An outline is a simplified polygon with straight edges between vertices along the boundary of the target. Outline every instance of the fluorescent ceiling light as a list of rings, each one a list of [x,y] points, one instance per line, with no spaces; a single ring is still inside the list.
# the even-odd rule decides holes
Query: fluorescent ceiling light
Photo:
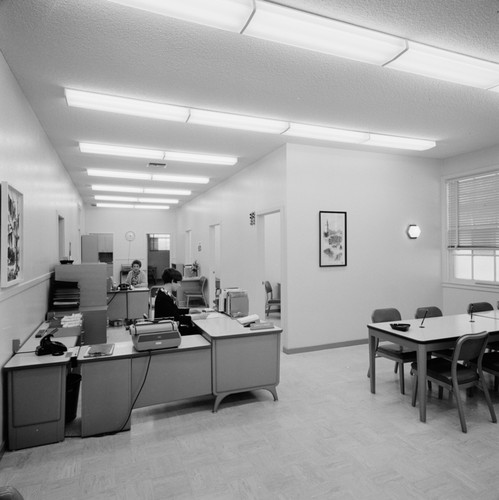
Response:
[[[231,166],[238,162],[238,157],[216,155],[200,154],[196,153],[172,151],[162,151],[128,147],[81,142],[79,144],[81,152],[86,153],[142,158],[173,161],[210,164],[229,165]]]
[[[81,152],[86,153],[119,156],[162,160],[164,156],[164,151],[127,147],[81,142],[79,144]]]
[[[320,126],[309,125],[294,123],[289,123],[289,129],[285,131],[282,135],[285,135],[323,140],[342,142],[358,143],[362,143],[369,139],[369,135],[368,133],[345,130],[338,129]]]
[[[183,196],[188,196],[192,194],[193,193],[189,190],[171,189],[153,188],[144,188],[143,193],[146,194],[172,195]]]
[[[93,176],[113,178],[122,178],[140,180],[151,180],[151,174],[145,174],[136,172],[120,171],[116,171],[100,169],[87,169],[87,173],[89,176]]]
[[[89,176],[93,176],[113,178],[122,178],[138,180],[148,180],[164,182],[190,183],[205,184],[209,183],[209,178],[200,176],[174,175],[153,174],[133,172],[98,169],[87,169],[87,173]]]
[[[94,199],[100,201],[126,202],[138,203],[136,202],[143,203],[168,204],[178,204],[180,200],[176,199],[156,198],[142,198],[122,196],[94,195]]]
[[[136,193],[143,193],[143,188],[130,186],[123,186],[103,185],[92,185],[91,188],[94,191],[104,191],[115,192]]]
[[[405,49],[405,41],[400,38],[342,22],[263,1],[256,0],[256,11],[243,33],[254,37],[298,47],[314,51],[373,64],[381,65],[392,59]]]
[[[400,137],[376,134],[370,134],[369,140],[364,143],[365,145],[372,146],[394,148],[399,149],[414,150],[421,151],[433,148],[436,144],[435,141]]]
[[[167,182],[190,183],[206,184],[209,183],[209,178],[207,177],[188,176],[172,175],[154,174],[152,176],[152,180],[157,181]]]
[[[115,113],[145,117],[173,121],[186,122],[189,116],[189,109],[184,107],[157,103],[109,95],[70,89],[65,89],[66,100],[69,106]]]
[[[96,207],[107,208],[117,208],[140,209],[159,209],[166,210],[171,207],[164,205],[139,205],[131,204],[109,203],[96,203]]]
[[[182,152],[169,151],[165,151],[163,160],[198,163],[226,165],[230,166],[234,165],[238,161],[237,157],[214,155],[201,154]]]
[[[252,0],[136,0],[109,0],[115,3],[162,15],[217,28],[230,31],[240,32],[245,25],[251,14],[254,8]]]
[[[486,89],[499,85],[499,64],[436,48],[413,42],[407,42],[408,46],[407,50],[398,57],[386,65],[386,67],[433,78],[470,86]]]
[[[138,198],[138,202],[142,203],[167,204],[178,204],[180,200],[176,199],[158,198]]]
[[[195,124],[253,131],[268,133],[280,134],[288,128],[288,122],[242,115],[205,110],[195,109],[191,109],[190,116],[188,122]]]
[[[99,191],[118,192],[129,193],[152,194],[172,195],[181,196],[188,196],[192,194],[191,190],[177,189],[144,188],[142,187],[126,186],[104,185],[92,185],[91,188],[94,191]]]

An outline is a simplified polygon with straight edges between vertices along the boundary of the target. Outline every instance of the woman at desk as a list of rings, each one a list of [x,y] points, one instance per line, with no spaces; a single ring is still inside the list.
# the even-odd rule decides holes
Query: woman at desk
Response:
[[[199,333],[198,329],[192,322],[190,317],[188,308],[179,308],[176,303],[176,299],[173,294],[181,287],[182,275],[178,270],[172,268],[168,268],[163,271],[162,277],[164,284],[163,288],[158,291],[155,301],[154,314],[155,319],[166,318],[172,318],[179,323],[180,334],[185,335]]]
[[[132,268],[128,274],[125,282],[134,287],[139,288],[146,288],[148,283],[147,282],[147,277],[144,271],[141,270],[141,260],[134,260],[132,263]]]

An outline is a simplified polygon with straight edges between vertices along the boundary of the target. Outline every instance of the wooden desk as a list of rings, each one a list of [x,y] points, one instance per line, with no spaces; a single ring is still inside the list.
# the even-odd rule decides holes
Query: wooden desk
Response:
[[[196,325],[203,330],[203,336],[211,342],[212,348],[212,369],[213,393],[216,397],[212,411],[216,412],[221,402],[227,395],[242,392],[258,389],[266,389],[272,393],[274,400],[278,399],[276,387],[279,383],[280,373],[280,335],[282,330],[276,327],[266,330],[252,330],[248,327],[244,327],[237,321],[225,315],[218,313],[212,313],[205,319],[199,319],[193,320]]]
[[[107,313],[109,320],[118,320],[142,318],[144,314],[148,315],[149,309],[149,288],[137,288],[133,290],[122,291],[118,290],[109,292],[107,294],[107,300],[108,309]]]
[[[411,324],[408,332],[402,332],[395,330],[389,324],[394,322],[368,324],[370,381],[371,393],[375,394],[375,351],[377,339],[386,340],[417,351],[418,376],[422,382],[418,384],[418,390],[420,417],[421,422],[426,422],[426,411],[427,389],[425,381],[427,370],[427,353],[436,350],[446,349],[454,347],[457,338],[466,334],[479,333],[485,331],[489,332],[491,341],[499,340],[499,318],[474,315],[474,322],[470,322],[470,314],[460,314],[425,319],[424,328],[420,328],[421,320],[417,319],[404,320],[400,322]]]

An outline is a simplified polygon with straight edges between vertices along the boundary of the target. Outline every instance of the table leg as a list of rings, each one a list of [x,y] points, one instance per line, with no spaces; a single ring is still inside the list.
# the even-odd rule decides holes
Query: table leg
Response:
[[[420,416],[420,422],[426,422],[426,413],[427,391],[426,375],[427,373],[427,349],[425,344],[418,344],[417,355],[418,379],[418,393]]]
[[[369,367],[370,385],[371,393],[375,394],[375,359],[376,341],[376,337],[369,331]]]

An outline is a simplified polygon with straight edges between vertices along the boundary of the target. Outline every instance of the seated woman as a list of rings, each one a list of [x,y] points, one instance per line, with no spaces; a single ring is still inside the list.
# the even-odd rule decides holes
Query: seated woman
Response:
[[[135,288],[147,288],[148,285],[146,273],[141,270],[141,260],[134,260],[132,263],[132,268],[128,274],[126,279],[126,283],[127,283]]]
[[[164,287],[158,291],[155,301],[154,312],[155,319],[166,318],[171,318],[179,323],[179,330],[182,335],[198,334],[201,331],[192,323],[188,308],[179,308],[176,303],[176,299],[173,294],[181,287],[182,275],[178,270],[172,268],[168,268],[163,271],[162,278],[164,283]]]

